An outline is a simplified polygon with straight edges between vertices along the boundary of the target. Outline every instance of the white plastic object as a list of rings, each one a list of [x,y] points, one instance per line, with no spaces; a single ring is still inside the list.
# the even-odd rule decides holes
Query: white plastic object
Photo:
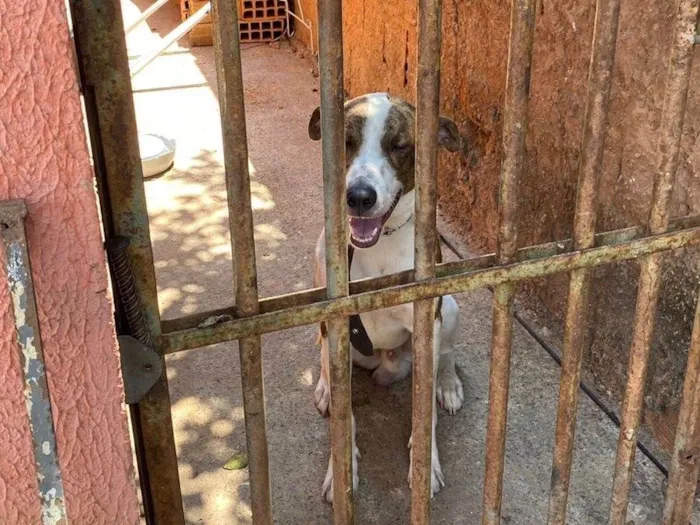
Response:
[[[142,168],[144,177],[150,177],[161,174],[169,169],[173,164],[175,153],[175,141],[159,135],[151,133],[139,134],[139,145],[141,156]]]

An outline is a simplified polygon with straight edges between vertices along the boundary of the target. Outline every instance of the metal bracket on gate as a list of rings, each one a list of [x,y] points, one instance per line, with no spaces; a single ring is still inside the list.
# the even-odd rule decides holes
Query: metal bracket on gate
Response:
[[[40,330],[25,228],[26,206],[23,200],[0,202],[0,234],[5,250],[5,269],[13,311],[23,379],[23,391],[28,416],[38,480],[43,525],[68,525],[62,479],[58,457]]]
[[[156,352],[133,337],[128,335],[123,335],[118,337],[125,394],[126,404],[138,404],[158,380],[162,372],[162,365],[160,357]]]

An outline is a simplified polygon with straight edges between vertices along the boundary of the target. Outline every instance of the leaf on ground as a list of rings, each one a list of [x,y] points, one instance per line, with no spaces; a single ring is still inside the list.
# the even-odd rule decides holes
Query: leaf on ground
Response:
[[[237,451],[231,456],[225,464],[223,468],[227,470],[240,470],[246,468],[248,465],[248,458],[246,452]]]

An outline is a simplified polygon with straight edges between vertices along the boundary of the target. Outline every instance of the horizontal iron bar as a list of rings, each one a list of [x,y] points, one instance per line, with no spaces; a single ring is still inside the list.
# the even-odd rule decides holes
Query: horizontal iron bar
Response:
[[[300,307],[326,300],[326,288],[314,288],[299,292],[265,298],[260,301],[260,313],[265,314],[296,307]],[[196,328],[207,319],[227,316],[232,319],[242,317],[235,306],[231,306],[169,320],[162,320],[162,332],[168,334]],[[390,275],[350,282],[350,294],[354,295],[374,291],[388,287],[409,284],[414,281],[413,271],[411,270]],[[436,274],[438,278],[494,267],[496,263],[496,257],[493,253],[482,256],[436,265]],[[518,262],[531,261],[568,253],[574,251],[572,238],[523,248],[518,251],[517,258]],[[598,233],[595,238],[596,247],[610,246],[639,239],[644,235],[644,226],[637,226],[628,228]],[[671,222],[668,232],[671,233],[700,226],[700,215],[677,218]]]
[[[437,278],[419,282],[402,282],[406,277],[402,274],[352,283],[364,290],[351,296],[328,300],[315,300],[315,290],[260,301],[260,314],[246,318],[234,319],[204,328],[190,328],[162,334],[164,353],[172,353],[233,340],[253,334],[262,334],[319,322],[325,319],[380,309],[452,293],[458,293],[514,281],[526,280],[592,266],[632,259],[658,252],[676,249],[700,243],[700,216],[682,218],[672,226],[691,226],[679,231],[632,240],[618,240],[635,234],[636,228],[603,233],[609,243],[592,249],[552,255],[543,245],[528,248],[526,253],[541,256],[509,265],[474,269],[473,264],[486,265],[493,262],[493,255],[437,266]],[[548,250],[562,250],[566,247],[564,243],[556,243]],[[279,309],[269,310],[272,301]],[[386,288],[388,280],[391,288]]]

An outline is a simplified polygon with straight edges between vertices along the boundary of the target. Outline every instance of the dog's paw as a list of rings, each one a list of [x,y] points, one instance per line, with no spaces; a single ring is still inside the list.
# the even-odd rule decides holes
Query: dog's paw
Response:
[[[322,487],[322,495],[325,500],[330,503],[333,503],[333,470],[332,459],[333,458],[329,459],[329,463],[327,471]]]
[[[447,411],[450,415],[454,415],[462,407],[464,399],[463,388],[461,381],[454,371],[447,371],[439,375],[436,390],[436,398],[439,406]]]
[[[433,452],[431,456],[431,499],[439,492],[441,488],[445,486],[445,482],[444,475],[442,471],[436,447],[433,444]],[[410,450],[410,462],[407,480],[410,488],[412,489],[412,463],[413,461],[412,436],[410,437],[408,446]]]
[[[329,459],[328,469],[322,486],[322,495],[325,500],[330,503],[333,503],[333,470],[332,455]],[[358,465],[358,461],[360,457],[359,449],[355,446],[353,458],[353,494],[354,496],[357,492],[359,484]]]
[[[330,403],[330,386],[323,376],[322,374],[317,384],[314,395],[316,407],[319,413],[324,417],[328,416],[328,412]]]

